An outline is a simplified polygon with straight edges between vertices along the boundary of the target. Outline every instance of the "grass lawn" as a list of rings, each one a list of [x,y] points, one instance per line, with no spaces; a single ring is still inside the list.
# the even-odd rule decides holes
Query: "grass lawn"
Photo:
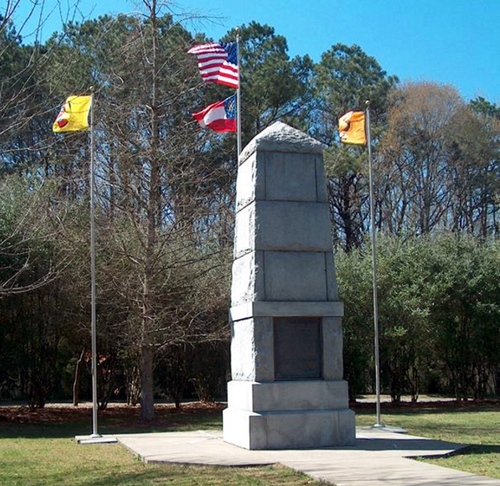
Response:
[[[425,462],[500,479],[500,402],[477,404],[468,402],[461,404],[441,402],[415,406],[408,404],[396,407],[388,404],[381,404],[383,425],[405,428],[409,434],[464,444],[472,446],[464,451],[450,456],[434,459],[425,459]],[[375,421],[375,414],[373,406],[356,409],[356,425],[372,425]]]
[[[243,468],[229,468],[144,464],[119,444],[77,445],[73,436],[89,434],[91,427],[91,411],[71,408],[50,408],[31,413],[24,409],[6,409],[0,407],[0,486],[9,486],[159,486],[166,485],[189,486],[319,486],[326,483],[313,480],[309,477],[282,466]],[[202,407],[191,405],[178,412],[168,407],[157,408],[157,420],[154,427],[146,427],[138,421],[138,409],[116,408],[100,413],[98,430],[103,434],[154,431],[192,430],[221,428],[221,406]]]
[[[91,433],[91,409],[67,407],[50,407],[34,412],[14,407],[0,407],[0,486],[65,485],[69,486],[172,485],[199,485],[300,486],[325,484],[281,466],[246,468],[227,468],[157,465],[145,465],[118,444],[76,445],[73,436]],[[500,479],[500,403],[479,404],[431,403],[415,405],[406,404],[398,407],[382,403],[382,418],[385,425],[403,427],[411,434],[473,445],[467,451],[448,458],[425,460],[440,465]],[[137,432],[212,429],[221,427],[221,405],[204,406],[191,404],[178,411],[166,406],[157,406],[157,419],[154,426],[146,426],[138,420],[138,409],[113,406],[99,415],[99,431],[104,434]],[[358,425],[372,425],[374,421],[374,405],[360,404],[355,407]]]

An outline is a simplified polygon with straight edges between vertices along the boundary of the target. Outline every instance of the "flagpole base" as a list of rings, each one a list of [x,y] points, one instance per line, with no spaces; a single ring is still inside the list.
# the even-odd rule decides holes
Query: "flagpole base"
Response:
[[[382,432],[387,432],[405,434],[407,433],[407,430],[403,428],[387,426],[380,423],[377,423],[372,426],[372,429],[375,429]]]
[[[75,441],[79,444],[83,445],[92,444],[117,443],[119,441],[115,437],[111,436],[104,436],[92,434],[93,435],[81,436],[75,436]]]

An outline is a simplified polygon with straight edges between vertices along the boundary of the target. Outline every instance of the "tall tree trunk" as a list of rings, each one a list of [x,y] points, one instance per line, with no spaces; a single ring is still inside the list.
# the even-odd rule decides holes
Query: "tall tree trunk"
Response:
[[[141,376],[142,380],[141,391],[141,406],[140,419],[144,421],[153,421],[155,417],[153,389],[153,367],[154,351],[152,346],[143,345],[141,349]]]
[[[142,379],[141,392],[141,420],[150,421],[155,419],[153,388],[153,377],[154,341],[153,337],[154,329],[154,309],[152,303],[154,263],[157,246],[157,223],[160,212],[160,176],[158,156],[159,130],[157,99],[157,61],[158,33],[156,13],[156,0],[149,2],[144,2],[150,12],[150,17],[152,40],[152,58],[151,65],[152,79],[151,102],[151,118],[150,163],[150,177],[148,190],[147,219],[148,219],[146,256],[144,270],[142,306],[143,307],[142,326],[141,361],[141,375]]]
[[[85,350],[83,349],[79,358],[76,364],[75,372],[75,376],[73,386],[73,406],[78,406],[79,402],[79,396],[81,376],[81,372]]]

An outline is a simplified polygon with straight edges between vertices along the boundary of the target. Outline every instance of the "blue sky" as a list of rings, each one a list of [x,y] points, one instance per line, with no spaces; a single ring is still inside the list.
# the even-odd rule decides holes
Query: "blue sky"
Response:
[[[201,31],[217,40],[232,27],[254,21],[273,26],[276,32],[287,37],[290,56],[309,54],[316,62],[334,43],[357,44],[368,54],[376,58],[387,73],[397,75],[401,81],[432,81],[453,84],[466,100],[480,96],[500,105],[500,0],[367,0],[177,0],[169,3],[172,10],[179,14],[195,13],[200,17],[185,24],[190,31]],[[79,13],[86,17],[109,13],[126,13],[134,11],[142,3],[123,0],[80,0]],[[44,26],[43,38],[61,27],[59,10],[55,10]],[[16,25],[20,24],[26,8],[33,0],[21,0],[21,8],[17,13]],[[74,1],[61,0],[63,13]],[[56,0],[46,0],[46,12],[56,4]]]

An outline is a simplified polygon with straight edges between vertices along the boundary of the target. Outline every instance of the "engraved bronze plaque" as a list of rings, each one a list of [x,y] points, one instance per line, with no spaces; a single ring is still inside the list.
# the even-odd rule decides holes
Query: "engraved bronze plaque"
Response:
[[[274,319],[274,345],[275,379],[281,380],[322,379],[322,350],[321,327],[321,318],[301,317],[282,317]]]

